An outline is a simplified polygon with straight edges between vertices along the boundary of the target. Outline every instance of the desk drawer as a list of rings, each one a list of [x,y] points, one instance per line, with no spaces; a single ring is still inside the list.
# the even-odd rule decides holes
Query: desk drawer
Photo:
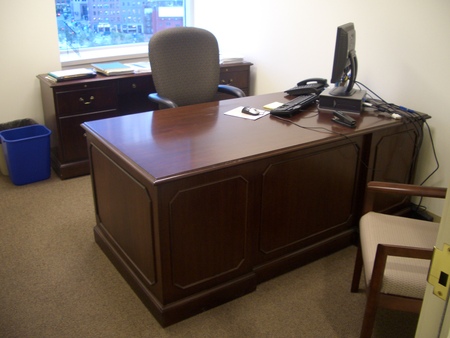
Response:
[[[108,110],[117,109],[117,87],[116,83],[107,84],[107,85],[71,91],[58,92],[55,96],[55,102],[57,109],[57,114],[60,116],[68,116],[85,113]]]

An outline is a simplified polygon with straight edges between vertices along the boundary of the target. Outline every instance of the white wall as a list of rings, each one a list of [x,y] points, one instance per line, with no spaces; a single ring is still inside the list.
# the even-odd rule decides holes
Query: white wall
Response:
[[[449,179],[450,156],[446,146],[450,144],[450,114],[447,107],[447,82],[450,77],[450,2],[446,0],[413,1],[409,0],[380,0],[376,1],[340,0],[305,1],[301,0],[230,0],[226,1],[194,0],[194,25],[211,30],[218,38],[222,53],[237,52],[253,63],[255,93],[259,94],[285,90],[300,80],[309,77],[324,77],[330,80],[337,26],[349,22],[354,22],[357,34],[356,45],[359,66],[358,79],[388,101],[430,114],[432,118],[428,122],[432,131],[441,169],[425,184],[446,186]],[[419,160],[416,182],[421,182],[436,166],[428,137],[426,137]],[[425,201],[431,211],[440,215],[443,205],[441,201]]]
[[[0,100],[1,104],[0,111],[0,123],[7,122],[15,119],[32,118],[43,124],[43,116],[39,84],[36,75],[60,68],[55,13],[55,0],[43,0],[35,1],[31,0],[13,1],[2,0],[0,4],[0,34],[2,47],[0,55],[1,75]]]
[[[450,132],[446,131],[450,123],[450,116],[446,107],[447,90],[446,83],[450,76],[449,58],[450,54],[450,2],[446,0],[380,0],[376,1],[346,0],[324,0],[320,1],[288,0],[230,0],[226,1],[193,0],[194,25],[210,29],[217,37],[223,53],[240,53],[253,63],[254,94],[259,94],[285,90],[301,79],[320,76],[330,79],[336,31],[337,26],[350,21],[355,23],[357,34],[357,51],[359,63],[358,80],[367,85],[386,100],[428,113],[433,116],[429,122],[440,163],[440,169],[426,184],[446,186],[449,179],[450,156],[445,147],[450,143]],[[30,117],[43,122],[39,85],[36,75],[60,68],[54,8],[54,0],[24,0],[20,1],[2,1],[0,5],[0,34],[3,47],[0,56],[2,66],[0,123],[19,118]],[[428,136],[422,148],[416,182],[422,181],[435,166]],[[430,210],[440,215],[442,203],[427,202]]]

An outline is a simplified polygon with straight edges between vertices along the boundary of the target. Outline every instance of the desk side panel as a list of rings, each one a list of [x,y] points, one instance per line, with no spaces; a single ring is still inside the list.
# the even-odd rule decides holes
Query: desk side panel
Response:
[[[157,283],[154,227],[153,217],[154,211],[154,204],[146,187],[134,178],[97,147],[91,144],[90,151],[91,165],[96,204],[97,224],[96,234],[101,234],[104,240],[107,240],[112,249],[119,258],[141,282],[146,288],[150,288]]]

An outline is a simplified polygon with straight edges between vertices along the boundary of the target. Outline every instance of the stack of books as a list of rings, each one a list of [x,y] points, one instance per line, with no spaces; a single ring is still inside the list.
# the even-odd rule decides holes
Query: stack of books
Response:
[[[97,63],[93,64],[92,65],[96,71],[105,75],[109,76],[127,74],[134,73],[134,69],[129,66],[117,61],[113,62],[101,63]]]
[[[96,71],[92,69],[86,68],[79,68],[75,69],[72,69],[64,70],[49,72],[46,77],[49,80],[53,82],[57,82],[73,80],[95,77],[96,75]]]
[[[244,62],[244,58],[240,56],[221,56],[220,59],[220,63],[223,64],[241,63]]]

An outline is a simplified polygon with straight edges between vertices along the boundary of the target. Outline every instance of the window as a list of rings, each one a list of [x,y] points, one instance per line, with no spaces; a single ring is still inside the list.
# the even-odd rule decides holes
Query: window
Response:
[[[140,54],[146,55],[148,41],[153,34],[162,29],[186,25],[187,2],[191,0],[153,0],[137,1],[107,0],[55,0],[60,55],[61,63],[66,64],[88,63],[93,60],[119,58],[139,57]]]

